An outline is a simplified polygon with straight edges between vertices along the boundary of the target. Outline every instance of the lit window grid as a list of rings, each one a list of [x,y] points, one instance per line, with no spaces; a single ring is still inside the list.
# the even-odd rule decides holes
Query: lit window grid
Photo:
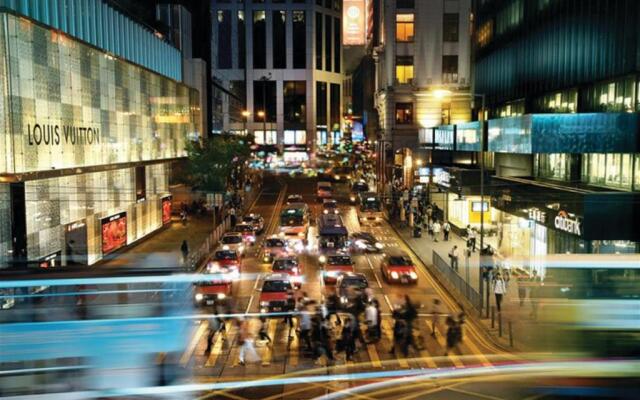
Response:
[[[10,125],[5,125],[5,131],[10,132],[0,146],[5,158],[0,164],[4,173],[16,173],[136,161],[144,161],[185,156],[185,143],[187,136],[198,132],[197,120],[197,93],[185,86],[139,67],[111,57],[84,44],[35,24],[23,21],[12,15],[2,14],[0,18],[0,25],[7,27],[8,37],[4,37],[4,28],[0,34],[0,42],[5,43],[9,54],[0,53],[3,60],[8,59],[9,70],[5,72],[10,83],[9,97],[0,97],[0,112],[10,118]],[[100,129],[100,144],[75,145],[62,143],[56,146],[46,145],[34,146],[28,144],[27,125],[37,123],[45,125],[69,125],[83,127],[91,126]]]

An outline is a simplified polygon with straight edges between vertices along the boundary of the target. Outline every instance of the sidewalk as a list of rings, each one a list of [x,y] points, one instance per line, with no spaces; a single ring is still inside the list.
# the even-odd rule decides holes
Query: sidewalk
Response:
[[[471,312],[478,317],[480,321],[489,333],[501,344],[508,348],[512,344],[509,335],[510,324],[513,340],[513,346],[520,347],[525,343],[534,322],[530,317],[530,304],[528,300],[521,307],[518,296],[518,284],[514,278],[507,284],[507,291],[502,302],[502,334],[500,336],[497,311],[495,315],[494,328],[491,327],[491,317],[487,318],[486,307],[481,314],[472,300],[478,295],[480,274],[479,269],[480,260],[479,251],[473,252],[469,258],[465,257],[466,240],[457,235],[452,230],[448,241],[444,241],[441,233],[437,243],[424,230],[422,238],[414,238],[410,227],[401,227],[395,222],[393,227],[399,235],[411,249],[439,280],[443,281],[448,291],[458,299],[467,313]],[[459,264],[457,274],[451,268],[448,254],[454,245],[458,245],[459,255]],[[495,298],[491,287],[489,302],[489,308],[495,307]],[[472,291],[471,296],[465,294],[464,290]],[[439,259],[434,260],[434,251]],[[486,302],[486,287],[483,301]]]
[[[170,226],[142,240],[125,251],[115,254],[114,258],[101,263],[101,267],[115,268],[174,268],[181,265],[181,253],[180,248],[183,240],[187,240],[191,253],[199,249],[214,229],[212,214],[203,216],[190,216],[186,226],[182,224],[178,218],[174,217]]]

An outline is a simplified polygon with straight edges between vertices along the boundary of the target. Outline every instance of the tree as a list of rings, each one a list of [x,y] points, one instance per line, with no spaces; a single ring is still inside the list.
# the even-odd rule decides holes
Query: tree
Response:
[[[250,155],[249,138],[232,135],[217,135],[201,142],[189,142],[186,149],[188,154],[188,166],[187,170],[189,175],[188,180],[194,188],[209,192],[226,192],[228,180],[232,171],[239,163],[243,163]]]

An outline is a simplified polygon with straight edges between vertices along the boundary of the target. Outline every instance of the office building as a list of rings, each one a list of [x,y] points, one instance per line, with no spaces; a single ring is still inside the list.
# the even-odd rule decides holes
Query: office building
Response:
[[[417,149],[419,132],[437,125],[469,121],[470,117],[470,28],[471,0],[392,0],[381,2],[377,23],[382,27],[379,31],[380,38],[374,50],[376,65],[376,105],[379,122],[379,158],[384,166],[379,173],[382,182],[388,180],[390,173],[389,167],[397,164],[395,176],[409,182],[412,171],[411,149]],[[437,96],[443,89],[453,94],[447,98]],[[396,152],[402,156],[388,159]]]
[[[3,127],[0,151],[0,266],[35,267],[50,268],[71,265],[90,265],[161,228],[170,221],[171,201],[168,182],[171,161],[185,156],[185,145],[188,139],[199,137],[198,93],[178,81],[181,77],[181,60],[179,51],[165,42],[155,33],[131,20],[102,1],[67,1],[65,9],[56,7],[63,2],[46,2],[47,7],[22,9],[23,1],[13,12],[5,8],[0,14],[0,110]]]
[[[257,144],[281,152],[286,161],[300,161],[308,158],[308,151],[312,151],[315,143],[326,143],[333,133],[342,131],[342,92],[343,70],[341,30],[341,1],[329,0],[229,1],[213,0],[212,5],[213,32],[212,55],[212,73],[214,82],[213,107],[213,132],[254,133]]]
[[[483,1],[475,3],[474,59],[475,91],[486,99],[488,121],[445,125],[435,128],[425,142],[436,142],[441,164],[458,164],[456,169],[442,166],[435,181],[446,195],[439,200],[451,223],[462,229],[468,224],[478,227],[482,208],[486,209],[485,222],[490,244],[515,266],[538,269],[544,274],[544,265],[537,262],[535,257],[550,254],[597,253],[638,253],[640,239],[638,203],[640,187],[639,85],[640,57],[639,47],[640,31],[635,19],[640,14],[640,3],[629,0],[615,1],[596,0],[587,2],[535,0]],[[463,166],[477,163],[484,143],[486,167],[494,175],[487,186],[485,204],[480,204],[478,171]]]

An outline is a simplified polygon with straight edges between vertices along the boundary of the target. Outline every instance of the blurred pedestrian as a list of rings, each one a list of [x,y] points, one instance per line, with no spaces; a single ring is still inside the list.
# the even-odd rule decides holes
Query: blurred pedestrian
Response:
[[[353,317],[354,316],[349,316],[345,321],[342,329],[340,341],[342,349],[345,351],[346,361],[352,361],[355,350],[355,342],[354,333],[355,323],[357,323]]]
[[[312,351],[311,340],[311,335],[310,337],[312,325],[311,316],[306,306],[303,306],[300,311],[300,325],[299,323],[300,331],[300,341],[305,344],[304,350],[308,352]]]
[[[444,237],[444,241],[448,241],[449,239],[449,235],[451,230],[451,226],[448,221],[445,220],[442,226],[443,233]]]
[[[440,300],[436,298],[434,298],[432,304],[430,312],[431,312],[431,336],[435,337],[436,333],[436,329],[438,321],[439,320],[442,313],[442,309]]]
[[[182,262],[184,266],[187,266],[187,261],[189,253],[189,249],[188,242],[185,240],[183,240],[183,241],[180,248],[182,256]]]
[[[454,245],[448,254],[451,262],[451,266],[454,271],[458,271],[459,254],[457,245]]]
[[[497,310],[500,314],[501,310],[501,305],[503,297],[506,292],[506,284],[500,272],[498,272],[495,276],[493,284],[494,284],[494,293],[496,302]]]
[[[446,347],[444,355],[448,355],[450,351],[457,348],[460,338],[461,338],[460,327],[459,323],[452,316],[448,316],[445,322],[447,327],[446,340]]]
[[[252,363],[257,362],[260,358],[257,353],[255,349],[252,336],[249,330],[249,326],[248,321],[244,319],[239,319],[239,339],[238,343],[241,347],[240,346],[239,359],[239,364],[244,366],[246,362]]]
[[[327,298],[327,313],[328,313],[327,317],[330,321],[332,315],[335,315],[336,319],[336,324],[339,325],[341,324],[341,319],[338,313],[339,299],[336,293],[332,292]]]
[[[272,340],[268,334],[268,321],[264,316],[260,316],[260,327],[258,335],[260,340],[268,342],[266,343],[271,345],[272,341]]]
[[[236,210],[234,206],[232,205],[231,205],[228,211],[228,214],[230,218],[230,222],[232,227],[235,227],[237,221]]]
[[[435,220],[432,227],[433,231],[433,236],[434,242],[438,242],[438,237],[440,233],[441,229],[441,226],[438,220]]]
[[[209,320],[208,332],[207,341],[207,346],[205,350],[205,355],[210,354],[211,348],[216,334],[221,333],[221,329],[223,328],[223,324],[220,319],[217,310],[214,306],[213,315]]]
[[[375,299],[369,303],[365,310],[365,318],[367,325],[367,334],[369,343],[376,342],[380,339],[380,317],[379,302]]]

